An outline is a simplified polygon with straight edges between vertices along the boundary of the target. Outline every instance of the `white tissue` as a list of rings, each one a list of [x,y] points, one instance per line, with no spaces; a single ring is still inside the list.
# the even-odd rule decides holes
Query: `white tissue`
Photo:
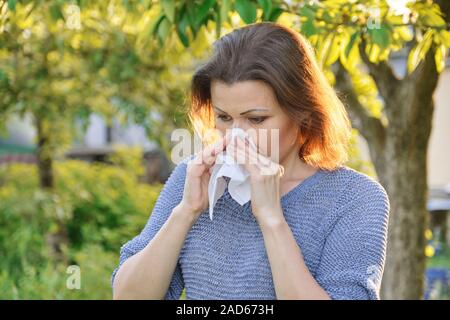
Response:
[[[211,221],[213,218],[213,210],[217,201],[223,194],[226,188],[226,180],[222,177],[229,177],[230,179],[228,186],[228,191],[232,198],[242,206],[250,200],[251,196],[250,175],[243,164],[238,163],[229,155],[224,151],[223,151],[217,155],[216,162],[211,171],[211,175],[208,188],[209,204],[209,214]],[[232,128],[232,137],[237,135],[244,138],[247,134],[245,131],[239,128]],[[250,143],[254,144],[250,138]]]

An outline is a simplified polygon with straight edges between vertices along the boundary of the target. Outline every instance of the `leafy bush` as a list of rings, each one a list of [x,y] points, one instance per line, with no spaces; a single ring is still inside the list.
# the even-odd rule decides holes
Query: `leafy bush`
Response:
[[[135,170],[125,166],[117,166],[97,163],[91,164],[79,161],[55,162],[56,185],[53,191],[39,190],[36,166],[29,164],[13,164],[0,168],[0,248],[0,298],[19,299],[111,299],[110,277],[111,273],[118,263],[118,254],[121,245],[134,236],[143,228],[160,191],[161,184],[152,186],[140,183]],[[80,266],[82,286],[80,290],[70,290],[66,288],[67,266],[74,264]],[[55,259],[54,244],[59,245],[63,259]]]

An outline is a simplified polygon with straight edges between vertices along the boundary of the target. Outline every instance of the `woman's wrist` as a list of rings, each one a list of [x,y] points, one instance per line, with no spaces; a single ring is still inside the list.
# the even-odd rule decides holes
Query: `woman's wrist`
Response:
[[[189,227],[193,227],[192,226],[196,221],[198,217],[199,213],[192,209],[186,206],[182,203],[180,203],[173,209],[172,214],[180,223],[185,223],[189,225]]]
[[[272,229],[274,228],[278,228],[287,222],[285,221],[282,208],[281,207],[272,207],[261,210],[256,210],[255,217],[257,221],[261,228],[268,228]]]

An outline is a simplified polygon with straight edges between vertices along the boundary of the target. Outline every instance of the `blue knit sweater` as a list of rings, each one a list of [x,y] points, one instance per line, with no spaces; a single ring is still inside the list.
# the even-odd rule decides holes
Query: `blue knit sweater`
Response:
[[[300,248],[306,264],[312,275],[333,299],[379,299],[379,289],[384,266],[387,237],[389,202],[385,191],[381,185],[369,177],[345,166],[331,171],[320,170],[303,181],[282,197],[281,202],[285,218]],[[214,219],[210,221],[207,209],[203,212],[186,237],[165,299],[178,299],[184,287],[187,299],[277,299],[262,233],[251,211],[251,202],[241,206],[230,196],[227,188],[214,207]],[[120,266],[128,258],[143,249],[160,229],[174,208],[182,200],[187,161],[192,157],[188,157],[177,165],[164,185],[146,225],[142,232],[121,247],[119,265],[112,274],[112,282]]]

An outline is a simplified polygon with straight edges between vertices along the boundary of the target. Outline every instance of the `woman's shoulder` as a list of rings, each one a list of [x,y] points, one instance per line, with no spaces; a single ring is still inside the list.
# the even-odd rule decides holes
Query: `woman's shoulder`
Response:
[[[389,208],[389,199],[385,188],[374,178],[366,174],[344,165],[341,166],[332,171],[330,171],[325,180],[325,183],[330,186],[336,186],[336,192],[339,188],[339,201],[347,204],[380,206]]]
[[[341,169],[349,178],[349,184],[353,187],[365,192],[371,191],[387,197],[387,192],[380,182],[373,177],[361,172],[347,166],[342,166]]]

